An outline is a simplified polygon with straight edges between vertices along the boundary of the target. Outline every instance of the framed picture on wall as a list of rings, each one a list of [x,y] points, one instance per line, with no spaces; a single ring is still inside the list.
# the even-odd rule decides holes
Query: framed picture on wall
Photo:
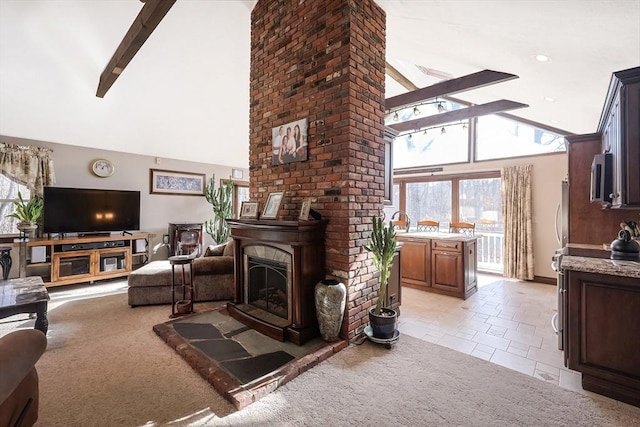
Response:
[[[150,169],[150,194],[157,194],[186,195],[204,196],[206,174],[164,170]]]
[[[308,160],[308,144],[307,140],[308,134],[308,121],[307,118],[284,124],[280,126],[272,128],[272,165],[279,165]]]
[[[284,192],[275,192],[269,194],[262,213],[261,218],[266,219],[276,219],[282,202]]]

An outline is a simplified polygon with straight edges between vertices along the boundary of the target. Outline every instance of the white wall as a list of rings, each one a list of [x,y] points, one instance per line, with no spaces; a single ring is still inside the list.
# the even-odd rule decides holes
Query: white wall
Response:
[[[555,278],[556,274],[551,267],[551,258],[560,244],[556,241],[555,226],[555,219],[556,211],[561,202],[561,182],[567,175],[568,162],[566,153],[553,154],[531,157],[513,158],[456,165],[444,166],[444,171],[432,175],[444,175],[467,172],[499,171],[504,167],[509,166],[533,164],[532,198],[533,208],[534,260],[534,275],[542,277]]]
[[[211,205],[201,196],[190,196],[150,194],[150,169],[164,169],[184,172],[205,173],[207,182],[215,174],[217,188],[221,179],[230,179],[232,168],[218,165],[177,160],[112,151],[10,137],[0,136],[1,141],[8,143],[45,147],[53,149],[53,155],[57,187],[70,187],[127,190],[137,190],[141,192],[141,230],[155,235],[150,239],[151,247],[162,241],[162,235],[167,234],[168,222],[204,222],[212,217]],[[109,159],[115,165],[115,173],[107,178],[99,178],[92,174],[90,168],[93,161],[100,158]],[[13,258],[12,277],[17,276],[18,260],[16,249],[12,254]],[[166,258],[167,253],[165,248],[159,250],[154,259]],[[205,233],[205,246],[212,243],[211,237]],[[248,180],[248,170],[243,169],[244,180]]]

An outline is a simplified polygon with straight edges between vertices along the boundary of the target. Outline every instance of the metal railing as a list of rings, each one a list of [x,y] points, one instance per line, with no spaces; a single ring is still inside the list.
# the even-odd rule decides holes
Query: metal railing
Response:
[[[496,273],[503,273],[503,242],[504,236],[503,232],[492,232],[476,230],[477,244],[477,252],[478,270],[481,271]]]

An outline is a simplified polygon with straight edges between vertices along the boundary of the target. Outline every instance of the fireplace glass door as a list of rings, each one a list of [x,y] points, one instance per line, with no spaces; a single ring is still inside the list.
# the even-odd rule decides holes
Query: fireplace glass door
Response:
[[[288,271],[287,264],[271,260],[267,260],[256,257],[248,257],[248,295],[247,302],[254,306],[285,319],[289,318]]]

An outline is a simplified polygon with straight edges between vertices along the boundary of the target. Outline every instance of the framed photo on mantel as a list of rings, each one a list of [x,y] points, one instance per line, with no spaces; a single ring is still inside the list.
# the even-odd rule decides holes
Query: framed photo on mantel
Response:
[[[244,201],[241,206],[240,219],[257,219],[258,215],[258,202],[252,202]]]
[[[270,193],[265,204],[261,217],[263,219],[275,219],[277,218],[281,203],[283,198],[284,192],[273,192],[275,193]]]
[[[309,218],[310,209],[311,205],[311,198],[305,198],[303,201],[298,219],[304,221],[308,220]]]

